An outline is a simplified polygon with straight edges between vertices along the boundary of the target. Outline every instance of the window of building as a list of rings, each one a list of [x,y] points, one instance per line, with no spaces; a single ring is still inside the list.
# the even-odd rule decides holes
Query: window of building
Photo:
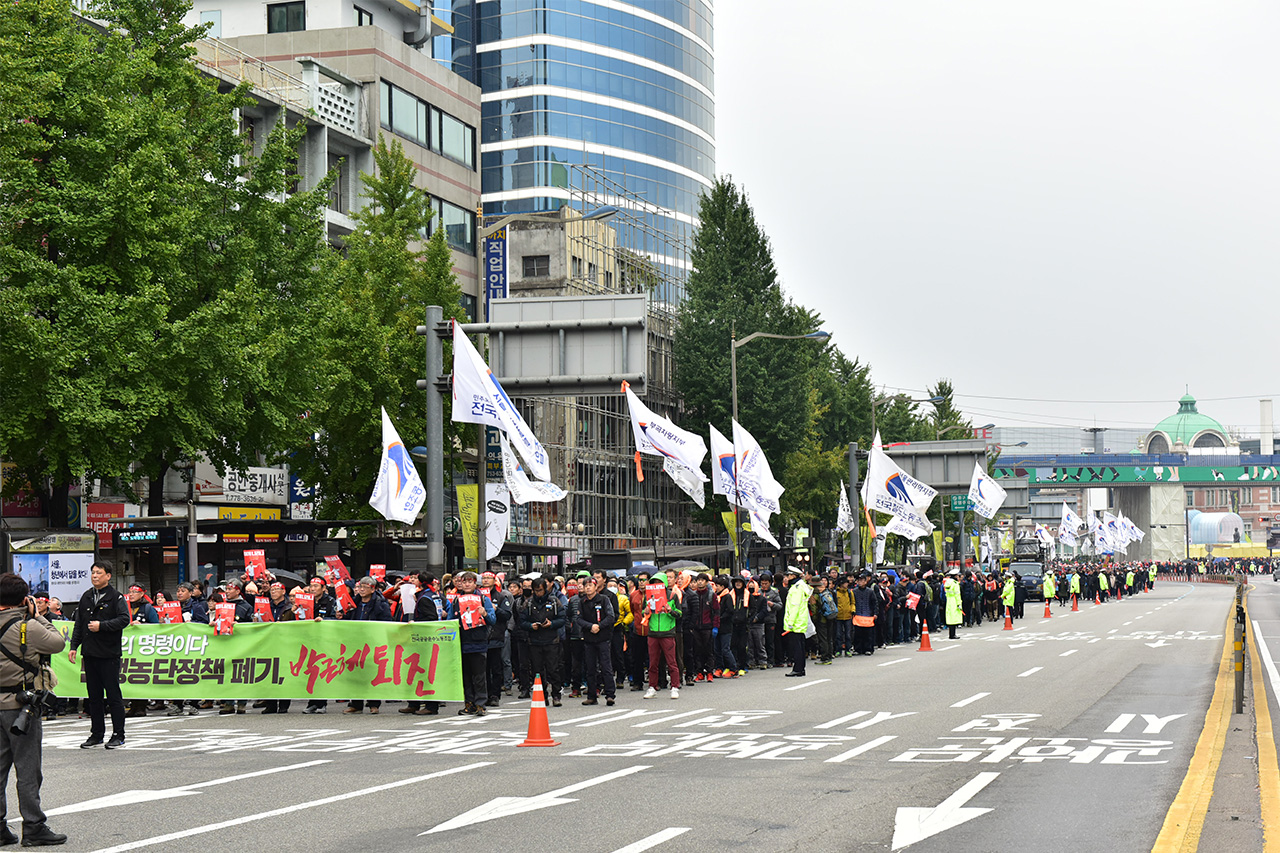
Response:
[[[431,198],[431,205],[435,214],[432,219],[432,229],[441,225],[445,228],[446,238],[451,247],[468,254],[475,255],[475,212],[466,209],[439,198]]]
[[[285,2],[287,3],[268,4],[267,9],[267,33],[297,32],[305,30],[305,2]]]
[[[588,263],[588,268],[587,277],[590,282],[594,284],[597,280],[598,271],[596,263]]]
[[[583,259],[576,256],[571,256],[571,278],[576,279],[581,279],[583,275]]]
[[[1247,505],[1252,503],[1253,497],[1252,489],[1249,487],[1240,488],[1240,505]]]
[[[328,197],[328,208],[340,213],[347,213],[348,197],[346,186],[349,172],[346,166],[347,160],[344,156],[330,152],[328,156],[328,170],[335,173],[335,178],[329,190]]]
[[[213,38],[220,38],[222,35],[221,25],[222,21],[221,10],[206,10],[200,12],[199,21],[201,25],[208,24],[209,28],[207,36]]]
[[[1274,486],[1270,488],[1270,503],[1280,503],[1280,486]]]
[[[549,264],[549,255],[525,255],[523,258],[523,278],[544,278],[549,277],[550,273]]]
[[[1186,490],[1185,493],[1186,506],[1189,508],[1195,505],[1195,490]]]
[[[441,155],[461,163],[471,169],[476,169],[475,129],[458,119],[434,107],[406,91],[383,80],[380,85],[381,101],[381,126]]]
[[[354,7],[355,14],[356,26],[360,27],[373,25],[373,17],[371,13],[357,6]]]

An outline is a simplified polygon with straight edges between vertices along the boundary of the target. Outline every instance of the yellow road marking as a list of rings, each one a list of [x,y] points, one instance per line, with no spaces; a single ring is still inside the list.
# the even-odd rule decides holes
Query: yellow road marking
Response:
[[[1152,849],[1152,853],[1196,853],[1213,791],[1215,781],[1234,705],[1233,642],[1227,639],[1232,633],[1235,610],[1233,606],[1229,610],[1224,631],[1223,648],[1214,690],[1203,728],[1182,784],[1167,813],[1161,830]]]
[[[1257,641],[1255,636],[1251,642],[1252,654],[1252,678],[1253,696],[1256,718],[1256,734],[1260,796],[1264,835],[1264,853],[1280,853],[1280,763],[1277,759],[1277,750],[1265,683],[1262,672],[1264,667]],[[1253,625],[1246,615],[1246,625]]]

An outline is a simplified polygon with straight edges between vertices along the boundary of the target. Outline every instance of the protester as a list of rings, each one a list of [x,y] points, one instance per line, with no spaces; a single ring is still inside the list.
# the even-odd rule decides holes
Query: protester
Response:
[[[124,597],[110,585],[112,566],[111,561],[101,558],[93,563],[90,574],[91,588],[82,595],[77,611],[71,639],[70,662],[75,664],[78,649],[83,649],[82,663],[88,699],[87,704],[91,720],[90,735],[80,748],[88,749],[102,744],[105,733],[105,711],[109,707],[112,720],[112,734],[105,748],[114,750],[125,743],[125,710],[120,687],[123,630],[130,622],[130,615]]]

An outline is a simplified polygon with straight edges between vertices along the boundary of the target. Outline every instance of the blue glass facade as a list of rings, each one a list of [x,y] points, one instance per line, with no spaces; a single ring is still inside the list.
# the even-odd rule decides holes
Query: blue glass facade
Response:
[[[435,14],[454,26],[454,35],[438,38],[433,46],[436,59],[482,88],[481,167],[485,214],[554,210],[569,201],[575,164],[588,165],[643,201],[648,223],[675,238],[688,238],[697,213],[698,197],[715,176],[713,22],[711,0],[436,0]]]

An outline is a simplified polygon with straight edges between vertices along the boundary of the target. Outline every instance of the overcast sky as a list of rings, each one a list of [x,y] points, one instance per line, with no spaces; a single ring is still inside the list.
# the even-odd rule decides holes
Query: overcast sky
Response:
[[[921,389],[942,377],[951,378],[974,422],[1011,425],[1147,427],[1173,411],[1188,384],[1203,412],[1257,435],[1259,396],[1280,396],[1275,327],[1280,313],[1280,98],[1280,3],[1230,0],[1137,2],[934,0],[719,0],[715,7],[718,170],[744,186],[772,243],[784,286],[792,298],[821,313],[843,352],[871,364],[873,379],[891,389]]]

